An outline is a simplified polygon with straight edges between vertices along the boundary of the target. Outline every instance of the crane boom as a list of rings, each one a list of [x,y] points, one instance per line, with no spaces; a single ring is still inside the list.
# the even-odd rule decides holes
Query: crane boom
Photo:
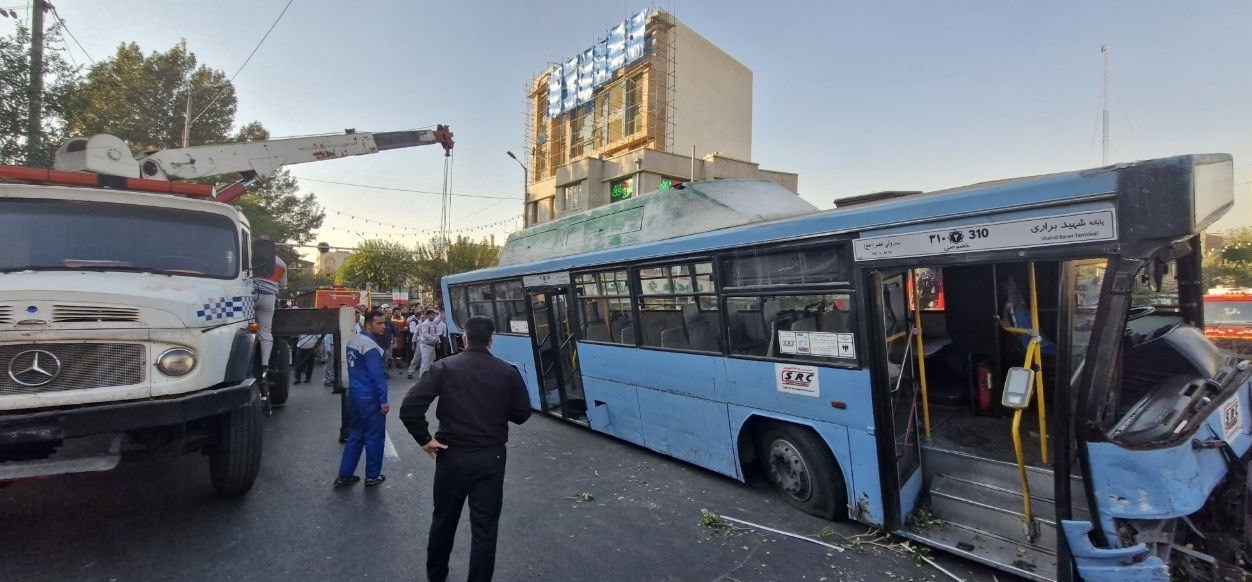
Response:
[[[155,180],[187,180],[239,173],[248,178],[267,178],[282,166],[358,155],[374,154],[385,150],[436,144],[442,145],[449,156],[453,147],[452,134],[446,125],[440,125],[434,130],[416,130],[372,133],[349,130],[345,133],[236,143],[215,144],[162,150],[133,156],[126,142],[114,136],[103,134],[69,140],[59,148],[54,165],[54,170],[91,172],[104,175]]]

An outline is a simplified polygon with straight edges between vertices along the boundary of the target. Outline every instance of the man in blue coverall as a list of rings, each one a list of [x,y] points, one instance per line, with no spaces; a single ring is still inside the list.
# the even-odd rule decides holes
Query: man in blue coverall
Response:
[[[349,370],[350,430],[343,453],[337,479],[333,482],[336,488],[352,485],[361,479],[354,474],[363,449],[366,455],[365,486],[373,486],[382,483],[386,478],[381,473],[383,457],[386,415],[389,411],[387,383],[385,373],[385,352],[373,338],[382,334],[387,321],[383,313],[376,310],[365,314],[364,333],[357,334],[348,342],[346,350]]]

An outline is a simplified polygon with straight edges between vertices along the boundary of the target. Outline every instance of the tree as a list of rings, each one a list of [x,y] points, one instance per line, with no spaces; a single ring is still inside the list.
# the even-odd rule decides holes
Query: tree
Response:
[[[1228,232],[1224,235],[1222,248],[1218,250],[1214,249],[1205,251],[1203,257],[1202,275],[1206,289],[1220,286],[1227,287],[1252,287],[1252,227],[1241,227]]]
[[[438,289],[440,277],[498,265],[499,248],[491,245],[486,238],[479,242],[475,242],[466,237],[458,236],[455,241],[449,243],[446,239],[434,238],[426,245],[419,245],[416,250],[415,280],[422,289]]]
[[[293,245],[306,245],[314,239],[314,231],[322,226],[325,216],[313,193],[298,196],[299,185],[286,169],[281,169],[266,180],[248,187],[247,194],[236,203],[252,225],[252,233],[272,235],[277,244],[277,254],[289,264],[300,255],[300,249]],[[230,140],[237,142],[269,139],[270,134],[260,123],[254,121],[243,126]],[[218,181],[214,184],[220,187],[226,185],[226,181]]]
[[[76,135],[107,133],[126,140],[135,152],[181,147],[188,93],[192,96],[192,120],[189,144],[200,144],[226,141],[234,121],[237,103],[234,88],[223,71],[197,64],[196,56],[187,49],[185,41],[162,53],[154,52],[146,57],[137,43],[120,44],[114,56],[91,67],[84,81],[71,92],[66,117],[70,132]]]
[[[78,81],[79,67],[70,64],[62,39],[60,24],[50,27],[44,32],[44,89],[41,97],[43,150],[37,159],[27,159],[26,149],[30,99],[29,87],[31,30],[20,22],[10,36],[0,37],[0,164],[51,167],[55,151],[66,138],[65,108],[68,97]]]
[[[415,266],[414,253],[399,242],[375,239],[364,241],[356,252],[349,256],[336,274],[336,282],[354,288],[388,291],[405,286],[413,274]]]

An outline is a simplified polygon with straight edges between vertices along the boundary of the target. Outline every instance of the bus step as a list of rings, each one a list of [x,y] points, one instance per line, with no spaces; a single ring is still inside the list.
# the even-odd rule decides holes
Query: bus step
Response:
[[[1019,491],[1010,490],[994,485],[972,482],[940,474],[932,480],[930,490],[931,512],[936,517],[971,529],[996,535],[1004,539],[1038,547],[1050,552],[1056,552],[1056,532],[1054,502],[1050,499],[1032,494],[1032,509],[1035,534],[1033,538],[1027,536],[1024,518],[1023,497]]]
[[[896,532],[900,536],[926,544],[1027,579],[1048,582],[1054,581],[1057,570],[1057,560],[1054,554],[1042,549],[1005,539],[956,524],[947,522],[918,529],[912,529]]]
[[[1017,464],[977,456],[969,453],[927,446],[923,446],[923,465],[927,481],[931,482],[938,475],[945,475],[972,482],[988,484],[1012,491],[1020,491],[1021,485]],[[1033,496],[1049,499],[1055,499],[1054,471],[1045,467],[1026,466],[1027,477]],[[1070,481],[1072,505],[1076,512],[1086,513],[1087,503],[1080,476],[1072,475]]]

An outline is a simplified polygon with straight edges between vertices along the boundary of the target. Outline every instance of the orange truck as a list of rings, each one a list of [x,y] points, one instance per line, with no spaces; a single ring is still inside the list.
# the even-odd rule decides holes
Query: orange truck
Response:
[[[1222,348],[1244,356],[1252,355],[1252,289],[1241,289],[1234,292],[1218,293],[1210,293],[1204,297],[1204,311],[1205,335],[1215,344]]]
[[[337,308],[341,306],[355,307],[360,304],[371,305],[369,291],[355,290],[336,285],[329,287],[322,287],[309,291],[305,291],[297,295],[295,299],[295,306],[303,308]]]

